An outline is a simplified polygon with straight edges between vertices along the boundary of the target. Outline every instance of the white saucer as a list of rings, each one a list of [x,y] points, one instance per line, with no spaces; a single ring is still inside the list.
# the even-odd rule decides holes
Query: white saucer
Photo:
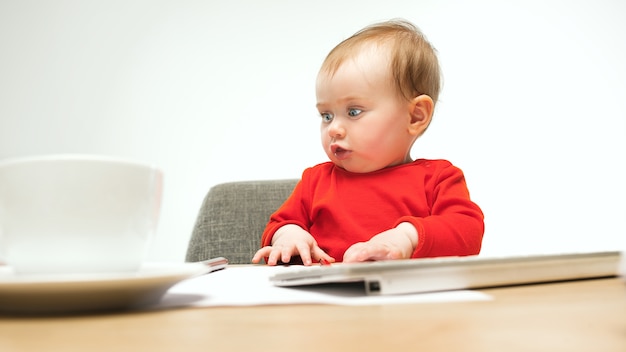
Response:
[[[68,313],[106,311],[138,308],[157,303],[169,288],[180,281],[195,276],[204,274],[213,270],[210,266],[200,263],[146,263],[138,272],[126,273],[98,274],[46,275],[20,275],[13,273],[9,266],[0,266],[0,315],[7,313],[15,314]]]

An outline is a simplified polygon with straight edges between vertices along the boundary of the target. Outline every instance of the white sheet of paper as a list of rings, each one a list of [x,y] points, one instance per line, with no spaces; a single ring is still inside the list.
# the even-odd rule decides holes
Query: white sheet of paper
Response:
[[[466,290],[386,296],[366,296],[364,288],[342,285],[299,288],[295,287],[277,287],[270,283],[269,277],[279,271],[286,268],[279,266],[253,265],[249,266],[230,266],[223,270],[209,274],[185,280],[172,287],[163,297],[160,303],[153,308],[157,309],[189,306],[198,307],[229,306],[277,305],[294,304],[327,304],[359,306],[366,305],[466,301],[483,301],[493,299],[489,295],[476,291]]]

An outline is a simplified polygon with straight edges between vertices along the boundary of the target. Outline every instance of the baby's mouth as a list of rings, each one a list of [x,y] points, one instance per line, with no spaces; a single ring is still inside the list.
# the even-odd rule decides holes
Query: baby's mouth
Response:
[[[350,155],[351,151],[343,148],[337,145],[331,145],[331,151],[334,156],[339,160],[341,160],[345,159]]]

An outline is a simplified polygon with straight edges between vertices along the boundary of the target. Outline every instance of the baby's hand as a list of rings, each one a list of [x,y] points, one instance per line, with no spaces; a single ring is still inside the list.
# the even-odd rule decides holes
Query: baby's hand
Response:
[[[344,254],[343,261],[347,263],[352,262],[376,261],[379,260],[403,259],[403,257],[400,250],[388,245],[381,243],[373,243],[368,241],[366,242],[358,242],[348,248]]]
[[[252,259],[252,263],[259,263],[263,257],[267,257],[267,265],[276,265],[280,259],[283,263],[288,263],[292,257],[299,255],[304,265],[311,265],[313,261],[318,262],[323,259],[329,262],[334,262],[335,260],[323,251],[318,245],[312,235],[297,225],[290,224],[284,226],[277,230],[273,237],[271,246],[264,247],[257,251]]]
[[[369,241],[356,243],[348,248],[344,254],[343,262],[357,262],[383,260],[404,259],[410,258],[414,250],[417,243],[417,232],[411,223],[401,223],[395,228],[383,232],[371,238]]]

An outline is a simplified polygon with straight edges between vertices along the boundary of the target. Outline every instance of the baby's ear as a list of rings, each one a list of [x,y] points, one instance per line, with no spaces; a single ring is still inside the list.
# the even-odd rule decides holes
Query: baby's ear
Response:
[[[410,105],[410,118],[409,131],[412,135],[419,136],[425,131],[429,124],[430,124],[434,108],[434,103],[431,97],[423,94],[416,97],[411,100]]]

